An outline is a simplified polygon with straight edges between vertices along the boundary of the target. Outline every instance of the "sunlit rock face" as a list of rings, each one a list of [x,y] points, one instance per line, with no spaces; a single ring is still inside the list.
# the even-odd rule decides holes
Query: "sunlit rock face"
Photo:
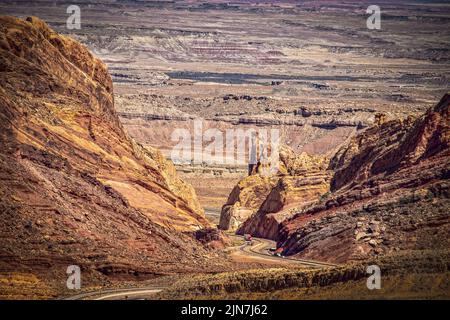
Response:
[[[303,206],[315,200],[329,190],[330,172],[326,171],[327,158],[318,156],[311,156],[305,153],[297,155],[288,146],[281,146],[279,153],[279,166],[276,175],[268,176],[263,175],[257,166],[252,170],[249,176],[240,181],[230,195],[227,203],[222,210],[220,228],[236,230],[238,234],[250,233],[256,236],[273,239],[277,239],[279,223],[291,216],[293,207]]]
[[[205,218],[192,187],[177,177],[174,167],[156,149],[146,149],[129,138],[122,128],[115,111],[112,82],[105,65],[82,45],[68,37],[57,34],[38,18],[29,18],[25,21],[10,17],[0,17],[0,24],[0,119],[1,134],[0,163],[0,193],[1,197],[0,224],[1,241],[0,249],[2,271],[24,272],[41,284],[45,277],[56,281],[66,276],[64,268],[71,264],[80,265],[87,273],[84,281],[100,278],[104,275],[149,275],[177,270],[192,270],[214,268],[214,263],[206,264],[208,254],[199,242],[180,232],[191,232],[212,226]],[[39,292],[55,293],[53,287]],[[50,281],[45,286],[55,284]]]
[[[363,259],[374,256],[394,253],[398,251],[439,250],[447,250],[449,245],[447,234],[450,229],[449,173],[450,169],[450,113],[449,109],[450,97],[447,93],[437,105],[420,117],[401,120],[383,121],[352,138],[350,142],[339,150],[330,163],[330,168],[335,172],[331,182],[331,193],[310,207],[297,212],[293,217],[283,222],[278,245],[283,247],[286,254],[309,258],[340,262]]]

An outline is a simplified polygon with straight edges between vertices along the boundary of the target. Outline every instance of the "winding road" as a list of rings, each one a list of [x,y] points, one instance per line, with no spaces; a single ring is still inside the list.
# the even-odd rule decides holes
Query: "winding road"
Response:
[[[141,287],[143,288],[115,289],[109,289],[87,292],[71,296],[63,299],[66,300],[128,300],[126,299],[134,300],[145,299],[154,294],[161,292],[166,287]]]
[[[232,248],[233,253],[243,256],[248,260],[258,262],[264,261],[277,264],[277,263],[288,264],[310,268],[323,268],[336,267],[337,265],[323,262],[285,257],[278,257],[273,255],[268,249],[275,247],[276,243],[270,240],[259,238],[253,238],[251,244],[245,242],[243,236],[233,235],[230,237],[232,237],[239,241],[244,241],[244,243]],[[132,300],[143,299],[147,299],[165,289],[165,287],[148,287],[121,289],[108,289],[96,291],[86,292],[65,298],[65,300],[111,300],[128,299]]]
[[[276,247],[276,242],[271,240],[260,238],[252,238],[252,244],[244,244],[239,246],[239,250],[243,252],[249,256],[262,257],[266,260],[269,260],[275,262],[280,262],[281,259],[284,262],[301,266],[316,268],[320,268],[335,267],[339,265],[329,263],[310,260],[300,259],[285,257],[279,257],[272,255],[268,248],[272,248]],[[243,236],[238,236],[236,235],[232,237],[236,237],[243,240]]]

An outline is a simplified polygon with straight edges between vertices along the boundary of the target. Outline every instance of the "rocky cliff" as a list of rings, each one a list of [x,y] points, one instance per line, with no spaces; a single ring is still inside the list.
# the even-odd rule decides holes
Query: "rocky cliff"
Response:
[[[174,271],[195,271],[201,269],[214,269],[214,263],[207,262],[208,257],[215,254],[204,250],[197,240],[181,233],[210,227],[196,198],[194,190],[177,177],[174,167],[156,150],[144,148],[130,139],[123,130],[114,109],[112,81],[104,64],[90,53],[84,46],[69,38],[55,33],[42,21],[36,18],[29,18],[25,21],[10,17],[0,17],[0,129],[0,194],[1,198],[0,223],[0,268],[2,274],[8,273],[12,283],[18,273],[42,283],[43,279],[53,279],[49,284],[66,277],[65,268],[71,264],[78,264],[89,276],[84,281],[105,275],[149,276]],[[65,279],[57,285],[64,287]]]
[[[293,208],[299,206],[306,205],[328,191],[329,187],[330,173],[325,170],[327,162],[325,158],[318,156],[310,156],[305,153],[297,155],[288,146],[283,146],[280,150],[280,163],[278,173],[270,177],[261,177],[256,167],[250,175],[239,182],[230,195],[227,203],[222,210],[220,228],[236,230],[238,234],[249,233],[258,237],[277,239],[280,223],[293,214]]]
[[[235,186],[230,194],[226,203],[222,208],[220,217],[219,228],[223,230],[229,230],[234,231],[238,229],[244,221],[245,221],[256,212],[277,182],[277,177],[263,177],[257,174],[253,174],[243,179]]]
[[[297,213],[283,223],[278,245],[284,248],[285,254],[337,262],[362,259],[373,256],[382,255],[401,250],[441,250],[449,247],[450,217],[450,147],[450,97],[447,93],[436,106],[418,118],[383,122],[380,117],[378,124],[368,129],[351,139],[350,143],[339,150],[330,163],[330,168],[335,172],[331,184],[331,194]]]

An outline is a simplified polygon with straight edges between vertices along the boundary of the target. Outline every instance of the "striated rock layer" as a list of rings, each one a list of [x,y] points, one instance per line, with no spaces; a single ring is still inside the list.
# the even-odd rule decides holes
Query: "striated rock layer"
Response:
[[[330,168],[335,171],[331,184],[332,193],[314,204],[297,212],[294,216],[283,223],[278,245],[284,248],[285,254],[337,262],[364,259],[401,250],[437,250],[449,248],[450,242],[450,157],[450,95],[446,94],[436,106],[417,119],[409,118],[404,120],[382,121],[351,139],[350,143],[339,150],[330,163]]]
[[[219,224],[219,228],[223,230],[229,230],[234,231],[238,229],[244,221],[246,221],[250,216],[256,212],[272,189],[276,185],[277,177],[265,177],[255,174],[243,179],[235,186],[230,194],[226,203],[222,208]]]
[[[280,223],[293,214],[293,208],[310,203],[329,190],[330,173],[325,170],[327,162],[325,158],[317,156],[310,156],[305,153],[297,155],[288,147],[283,146],[280,151],[280,163],[278,172],[275,176],[264,177],[259,174],[257,168],[252,171],[250,175],[239,182],[230,195],[227,203],[222,210],[220,228],[236,230],[237,234],[249,233],[255,236],[277,240]]]
[[[207,251],[194,239],[177,231],[191,232],[210,227],[197,200],[193,188],[178,178],[174,168],[157,150],[145,149],[127,137],[120,124],[114,109],[112,81],[104,64],[90,53],[84,46],[69,38],[57,34],[38,18],[29,18],[25,21],[10,17],[0,17],[0,143],[0,234],[0,272],[8,272],[19,273],[33,275],[33,279],[60,279],[66,277],[65,268],[71,264],[81,265],[83,272],[100,276],[105,274],[128,275],[152,275],[175,271],[191,271],[215,269],[214,263],[207,262],[211,252]],[[65,280],[58,284],[64,286]]]

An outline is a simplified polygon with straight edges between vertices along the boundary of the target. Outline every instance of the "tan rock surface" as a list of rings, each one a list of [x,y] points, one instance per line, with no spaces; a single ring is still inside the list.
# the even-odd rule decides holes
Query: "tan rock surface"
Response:
[[[331,185],[332,193],[320,201],[298,212],[283,224],[278,245],[285,248],[285,253],[306,258],[319,259],[337,262],[364,259],[401,250],[438,250],[449,248],[448,237],[450,230],[449,172],[450,168],[450,114],[449,109],[450,97],[447,93],[436,106],[417,119],[395,120],[385,122],[370,128],[353,138],[348,145],[342,148],[331,161],[331,167],[335,172]]]
[[[264,200],[261,205],[250,218],[243,222],[237,232],[239,234],[248,233],[258,237],[266,238],[277,240],[279,231],[280,223],[294,214],[294,208],[305,206],[315,201],[322,195],[329,191],[329,182],[331,177],[331,173],[325,170],[327,162],[326,157],[316,156],[311,156],[303,152],[297,156],[290,148],[283,146],[280,151],[280,164],[278,176],[271,178],[278,180]]]
[[[250,233],[256,236],[273,239],[277,238],[279,224],[292,214],[292,205],[305,205],[328,191],[330,175],[325,169],[327,162],[326,158],[318,156],[310,156],[305,153],[297,155],[288,146],[282,146],[279,152],[280,160],[277,174],[269,177],[260,176],[259,166],[255,166],[251,171],[251,175],[241,180],[230,195],[227,204],[222,208],[221,223],[221,228],[226,229],[237,230],[238,234]]]
[[[265,177],[255,174],[257,175],[251,175],[241,180],[233,189],[228,198],[227,203],[223,206],[219,224],[219,228],[223,230],[237,230],[243,222],[249,218],[261,205],[271,190],[275,185],[277,179]]]
[[[208,251],[191,236],[185,235],[178,231],[190,231],[211,227],[197,201],[194,190],[177,177],[173,165],[164,159],[158,151],[141,147],[125,134],[115,112],[111,78],[104,64],[96,58],[82,45],[67,37],[56,34],[43,21],[32,17],[25,21],[10,17],[0,17],[0,126],[1,130],[0,169],[0,234],[0,276],[16,274],[48,284],[50,295],[65,289],[66,267],[72,264],[81,265],[84,286],[105,281],[104,276],[140,278],[175,272],[194,272],[223,268],[227,263],[213,251]]]

